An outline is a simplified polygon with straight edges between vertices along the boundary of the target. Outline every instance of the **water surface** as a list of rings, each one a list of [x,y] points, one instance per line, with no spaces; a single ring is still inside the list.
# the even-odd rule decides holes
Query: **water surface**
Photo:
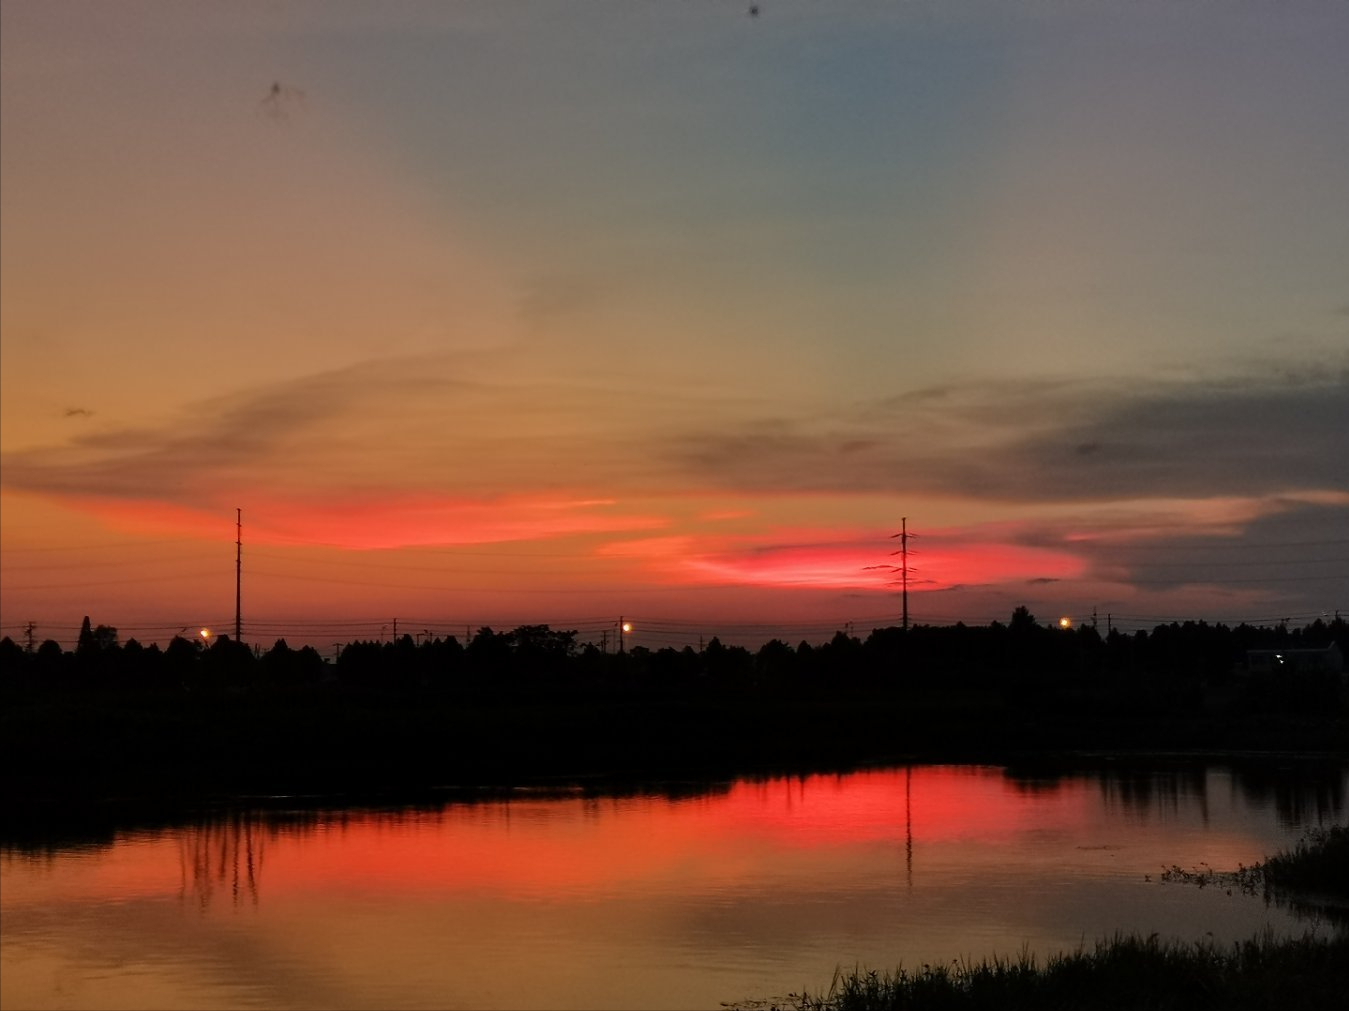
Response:
[[[826,986],[836,966],[909,967],[958,958],[1069,950],[1125,930],[1180,939],[1242,940],[1264,929],[1300,935],[1309,925],[1262,898],[1158,882],[1165,866],[1236,868],[1289,846],[1310,826],[1342,823],[1349,775],[1342,767],[1157,765],[1050,775],[990,767],[928,766],[733,782],[618,796],[527,792],[413,808],[335,809],[281,803],[228,809],[176,826],[120,830],[95,843],[9,846],[0,857],[0,1002],[7,1008],[713,1008]]]

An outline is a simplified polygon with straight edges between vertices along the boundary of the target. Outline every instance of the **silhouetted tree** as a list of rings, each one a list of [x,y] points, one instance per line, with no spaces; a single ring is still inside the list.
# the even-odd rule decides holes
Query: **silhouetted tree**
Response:
[[[266,682],[283,685],[314,684],[322,677],[324,666],[322,659],[314,648],[308,645],[297,651],[291,650],[284,638],[276,640],[272,648],[259,659]]]
[[[28,682],[31,667],[29,655],[15,642],[8,635],[0,640],[0,686],[19,686]]]
[[[774,638],[770,640],[761,647],[755,657],[755,671],[763,679],[769,682],[780,682],[795,676],[797,667],[797,656],[795,651],[782,640]]]

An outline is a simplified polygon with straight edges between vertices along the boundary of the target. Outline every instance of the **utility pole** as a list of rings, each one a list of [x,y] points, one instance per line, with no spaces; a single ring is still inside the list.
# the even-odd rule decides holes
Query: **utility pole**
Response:
[[[901,547],[902,603],[902,628],[907,632],[909,622],[907,579],[909,570],[907,563],[907,543],[908,539],[907,528],[907,518],[902,516]]]
[[[26,623],[24,631],[26,638],[26,652],[33,653],[35,649],[35,638],[36,622],[30,621]]]
[[[236,607],[234,627],[235,642],[241,642],[241,559],[242,539],[241,508],[236,508]]]
[[[907,517],[902,517],[902,523],[901,532],[891,536],[901,538],[901,547],[899,551],[891,552],[892,556],[897,554],[901,556],[900,570],[901,574],[902,598],[902,627],[905,632],[909,626],[908,593],[907,587],[909,570],[907,563],[908,546]]]

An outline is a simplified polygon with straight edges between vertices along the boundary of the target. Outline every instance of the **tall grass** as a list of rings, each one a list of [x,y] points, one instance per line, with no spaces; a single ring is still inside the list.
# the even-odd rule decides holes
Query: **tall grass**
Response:
[[[1175,865],[1161,873],[1161,881],[1189,883],[1202,888],[1210,886],[1224,888],[1230,893],[1236,888],[1249,895],[1263,894],[1265,898],[1312,916],[1324,914],[1332,921],[1349,927],[1349,825],[1309,829],[1290,851],[1284,851],[1250,867],[1240,866],[1234,872],[1207,867],[1187,871]]]
[[[838,971],[826,992],[791,994],[787,1007],[800,1011],[1049,1011],[1191,1011],[1196,1008],[1229,1011],[1298,1011],[1342,1006],[1349,989],[1349,931],[1340,931],[1333,937],[1319,937],[1312,931],[1297,939],[1278,940],[1270,932],[1225,948],[1210,941],[1187,943],[1121,934],[1094,947],[1051,956],[1042,965],[1025,949],[1017,958],[996,958],[975,964],[963,962],[886,972],[868,970]],[[1239,884],[1264,886],[1266,892],[1312,894],[1338,899],[1349,898],[1349,827],[1312,830],[1291,850],[1233,875]],[[1178,875],[1201,886],[1212,882],[1212,873]]]
[[[1041,968],[1032,954],[1023,952],[1018,958],[922,967],[913,972],[900,968],[891,973],[858,970],[837,973],[827,992],[794,994],[788,1006],[801,1011],[996,1011],[1072,1009],[1082,1011],[1150,1011],[1316,1009],[1340,1006],[1349,983],[1349,938],[1326,939],[1310,935],[1284,942],[1265,935],[1224,948],[1209,942],[1189,944],[1162,941],[1156,936],[1120,936],[1098,943],[1093,951],[1080,950],[1050,957]]]
[[[1311,829],[1291,850],[1275,855],[1260,865],[1266,886],[1276,890],[1293,890],[1349,900],[1349,825]]]

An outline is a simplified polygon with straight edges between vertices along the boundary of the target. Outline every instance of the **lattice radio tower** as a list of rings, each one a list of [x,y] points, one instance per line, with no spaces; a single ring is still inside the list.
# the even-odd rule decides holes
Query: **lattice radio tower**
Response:
[[[909,552],[908,541],[911,536],[907,530],[907,517],[902,517],[901,532],[891,535],[892,538],[899,538],[901,543],[899,551],[892,551],[891,555],[900,555],[899,571],[901,576],[902,600],[902,629],[907,631],[909,624],[908,591],[908,577],[910,570],[907,560]]]

